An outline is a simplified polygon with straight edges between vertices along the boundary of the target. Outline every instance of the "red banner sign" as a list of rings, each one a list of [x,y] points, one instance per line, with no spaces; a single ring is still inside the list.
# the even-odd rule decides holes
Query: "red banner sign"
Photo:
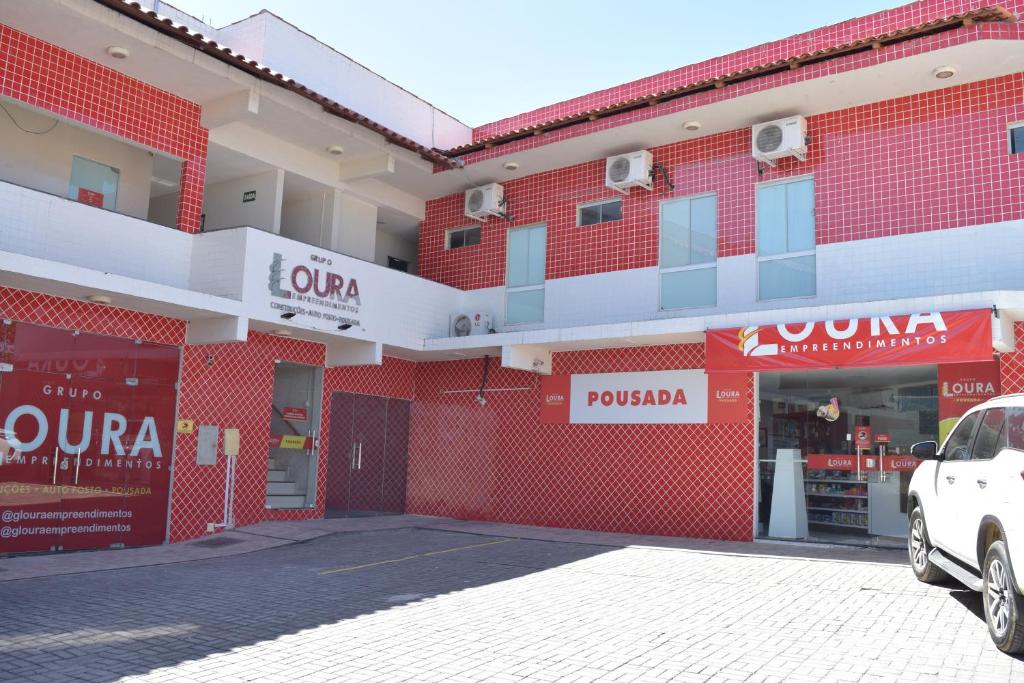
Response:
[[[876,454],[860,454],[860,468],[857,467],[857,455],[837,454],[808,454],[807,459],[807,467],[811,470],[826,470],[854,472],[858,471],[865,472],[877,471],[894,472],[912,472],[922,461],[907,455],[887,455],[881,458]]]
[[[859,448],[870,449],[872,444],[872,431],[870,426],[854,426],[854,445]]]
[[[85,188],[79,188],[78,193],[78,201],[92,206],[102,208],[104,203],[104,194],[99,192],[90,190]]]
[[[825,369],[841,367],[869,367],[926,364],[957,363],[992,359],[991,312],[985,309],[950,312],[938,312],[844,320],[838,320],[711,330],[706,335],[707,368],[709,372],[738,372]]]
[[[964,413],[970,408],[998,395],[1000,391],[1000,373],[999,362],[994,359],[981,362],[971,363],[943,364],[938,367],[939,399],[938,403],[940,431],[939,438],[941,442]]]
[[[874,442],[881,444],[886,444],[891,443],[891,435],[888,433],[879,433],[874,436]]]

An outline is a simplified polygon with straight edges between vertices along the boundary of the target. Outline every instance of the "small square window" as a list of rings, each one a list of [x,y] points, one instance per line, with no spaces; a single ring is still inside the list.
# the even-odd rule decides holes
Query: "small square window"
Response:
[[[71,199],[94,206],[110,210],[116,210],[120,170],[82,157],[73,156],[72,160],[69,193]]]
[[[1017,154],[1024,153],[1024,123],[1010,128],[1010,152],[1013,154]]]
[[[622,199],[613,199],[595,203],[586,204],[578,207],[578,227],[587,226],[606,222],[622,220]]]
[[[446,232],[446,249],[454,249],[476,245],[480,244],[481,236],[481,228],[477,226],[453,229]]]

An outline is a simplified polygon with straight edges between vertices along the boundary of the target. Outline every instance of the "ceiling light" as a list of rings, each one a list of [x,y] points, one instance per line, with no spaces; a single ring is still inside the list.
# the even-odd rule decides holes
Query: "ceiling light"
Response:
[[[691,121],[687,121],[682,124],[683,129],[687,131],[696,131],[700,129],[702,124],[699,121],[693,120]]]
[[[273,334],[283,336],[291,336],[292,332],[290,330],[281,328],[283,329],[277,329],[273,330]]]
[[[932,72],[933,76],[938,79],[949,79],[957,74],[957,69],[952,66],[942,66],[935,68]]]
[[[336,156],[340,155],[344,153],[344,148],[340,145],[335,144],[327,147],[326,150],[329,154]]]
[[[97,294],[92,294],[85,297],[88,302],[99,304],[111,304],[111,299],[109,296]]]
[[[117,59],[124,59],[129,58],[130,52],[126,47],[112,45],[106,48],[106,53],[111,57]]]
[[[505,161],[502,165],[505,170],[511,171],[515,171],[519,169],[519,163],[514,161]]]

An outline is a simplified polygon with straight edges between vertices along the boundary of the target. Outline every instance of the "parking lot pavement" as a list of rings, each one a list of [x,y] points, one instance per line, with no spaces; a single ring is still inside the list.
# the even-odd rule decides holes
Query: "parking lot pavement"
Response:
[[[916,583],[906,565],[770,555],[760,543],[752,554],[570,542],[575,532],[548,531],[544,540],[516,537],[512,526],[502,535],[462,532],[452,523],[446,529],[410,527],[330,534],[295,544],[228,557],[0,582],[0,681],[398,681],[707,681],[969,681],[1024,680],[1024,661],[1000,654],[989,642],[976,593]]]

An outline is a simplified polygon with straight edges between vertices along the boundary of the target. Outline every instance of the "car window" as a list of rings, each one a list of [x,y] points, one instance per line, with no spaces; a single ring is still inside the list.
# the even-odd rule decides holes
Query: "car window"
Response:
[[[982,419],[973,445],[971,458],[975,460],[988,460],[994,457],[1005,445],[1006,437],[1004,423],[1004,408],[994,408],[985,411]]]
[[[1024,450],[1024,408],[1007,408],[1005,424],[1007,446],[1019,450]]]
[[[974,412],[963,418],[949,437],[944,448],[944,456],[947,461],[965,460],[969,459],[970,455],[969,446],[974,429],[981,414],[980,412]]]

